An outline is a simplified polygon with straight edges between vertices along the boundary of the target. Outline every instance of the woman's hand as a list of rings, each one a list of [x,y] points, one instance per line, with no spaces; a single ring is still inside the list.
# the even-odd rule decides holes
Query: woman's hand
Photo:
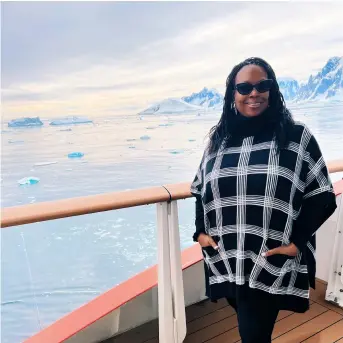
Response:
[[[281,246],[263,253],[262,254],[263,257],[266,257],[279,254],[291,256],[295,256],[297,255],[299,251],[297,247],[296,247],[294,243],[292,243],[286,246]]]
[[[198,236],[198,240],[197,240],[201,247],[206,247],[211,246],[216,250],[220,249],[219,248],[217,244],[212,238],[211,236],[202,233]]]

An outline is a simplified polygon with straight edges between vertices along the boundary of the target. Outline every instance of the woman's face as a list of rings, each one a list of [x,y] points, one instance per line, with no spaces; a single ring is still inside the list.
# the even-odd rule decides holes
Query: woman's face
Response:
[[[254,87],[250,94],[244,95],[240,94],[236,89],[234,92],[234,97],[236,108],[241,114],[247,117],[252,117],[260,115],[268,106],[269,98],[269,91],[259,93]],[[235,85],[243,83],[248,83],[252,85],[256,85],[261,81],[269,79],[265,71],[262,67],[254,65],[246,65],[236,74]]]

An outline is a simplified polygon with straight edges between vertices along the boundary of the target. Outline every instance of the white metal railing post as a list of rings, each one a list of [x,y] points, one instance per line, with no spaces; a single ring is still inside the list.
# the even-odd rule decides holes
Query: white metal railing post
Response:
[[[186,336],[187,329],[186,326],[185,303],[184,296],[184,290],[182,270],[181,253],[180,240],[179,227],[178,212],[177,201],[168,202],[169,218],[169,228],[170,250],[171,271],[172,289],[174,312],[174,337],[175,343],[182,343]]]
[[[170,254],[169,226],[168,219],[168,205],[167,201],[162,203],[157,203],[157,237],[158,259],[158,303],[159,325],[159,342],[168,343],[175,343],[174,334],[174,321],[172,297],[171,275]]]
[[[159,341],[165,343],[182,343],[186,336],[186,322],[184,292],[182,270],[181,253],[179,227],[177,201],[157,203],[157,225],[158,247],[158,300],[159,322]]]
[[[339,195],[341,197],[339,206],[337,210],[338,214],[336,230],[333,249],[332,250],[331,260],[329,274],[328,284],[326,292],[326,300],[331,301],[335,303],[339,306],[343,307],[343,195]]]

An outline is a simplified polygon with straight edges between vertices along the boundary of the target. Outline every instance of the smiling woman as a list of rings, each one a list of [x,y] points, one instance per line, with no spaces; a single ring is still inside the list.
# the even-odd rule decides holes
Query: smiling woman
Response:
[[[267,79],[268,75],[262,67],[252,64],[243,67],[238,73],[237,72],[235,89],[236,91],[234,95],[235,99],[234,103],[238,111],[243,115],[250,117],[260,115],[268,106],[269,92],[273,83],[273,79]]]
[[[250,58],[235,66],[228,77],[222,116],[218,124],[211,129],[209,146],[205,149],[200,166],[191,187],[191,192],[196,198],[196,231],[192,239],[199,242],[203,249],[207,294],[214,301],[224,297],[236,309],[242,343],[270,343],[274,324],[280,310],[287,310],[302,313],[309,309],[309,286],[315,287],[315,232],[331,215],[336,207],[335,197],[327,168],[316,139],[303,123],[294,122],[281,94],[274,71],[267,62],[259,58]]]

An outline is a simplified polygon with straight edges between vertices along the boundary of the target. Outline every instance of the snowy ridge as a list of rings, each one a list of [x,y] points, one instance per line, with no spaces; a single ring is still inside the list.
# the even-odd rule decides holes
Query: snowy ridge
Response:
[[[223,101],[223,95],[222,95],[215,89],[209,89],[205,87],[205,88],[198,93],[194,93],[190,96],[182,97],[184,98],[181,99],[190,104],[201,106],[207,108],[213,108],[219,105],[221,105],[222,107]]]
[[[181,99],[175,98],[168,98],[158,103],[139,113],[139,115],[165,114],[174,113],[180,113],[194,111],[198,111],[202,109],[202,106],[198,106],[190,104]]]
[[[307,82],[301,84],[295,79],[290,77],[278,78],[278,82],[280,90],[284,97],[285,101],[289,103],[316,101],[343,101],[343,57],[332,57],[327,62],[324,67],[315,74],[310,76]],[[166,114],[208,110],[221,111],[223,107],[224,97],[216,89],[204,87],[200,92],[178,98],[172,98],[166,99],[148,108],[139,114]]]
[[[300,86],[299,85],[298,81],[292,78],[282,78],[278,79],[278,82],[281,93],[282,93],[285,100],[294,100],[297,95]]]
[[[294,101],[304,101],[323,100],[327,100],[331,98],[338,99],[343,99],[342,95],[343,81],[343,57],[331,57],[328,61],[324,67],[315,75],[310,76],[307,83],[302,84]]]

